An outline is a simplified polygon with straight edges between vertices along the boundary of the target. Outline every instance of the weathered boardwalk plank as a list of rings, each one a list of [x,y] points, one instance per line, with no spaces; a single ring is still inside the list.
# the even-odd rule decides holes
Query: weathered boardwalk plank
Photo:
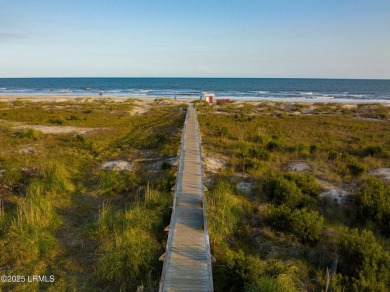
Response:
[[[166,250],[162,275],[160,285],[160,291],[213,291],[210,247],[205,208],[204,190],[202,176],[202,163],[201,142],[196,112],[193,105],[189,105],[182,136],[174,200]]]

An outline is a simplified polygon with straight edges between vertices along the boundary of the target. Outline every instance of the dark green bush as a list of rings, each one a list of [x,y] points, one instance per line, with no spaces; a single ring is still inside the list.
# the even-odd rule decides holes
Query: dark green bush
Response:
[[[318,197],[321,191],[321,187],[317,182],[313,174],[298,174],[290,172],[290,173],[285,174],[284,177],[289,180],[295,182],[295,183],[301,190],[303,194],[306,194],[312,197]]]
[[[258,163],[254,160],[250,158],[244,158],[243,160],[242,167],[242,171],[248,171],[250,169],[255,168],[255,169],[259,167],[259,163]]]
[[[318,152],[319,148],[317,145],[310,145],[309,150],[311,154],[313,154],[317,152]]]
[[[165,161],[161,164],[161,170],[168,170],[172,168],[172,165],[169,163]]]
[[[239,250],[238,252],[231,252],[231,256],[228,262],[228,267],[236,272],[244,282],[254,282],[261,277],[264,272],[264,263],[258,258],[254,257],[250,255],[245,255],[243,251]]]
[[[282,176],[278,176],[280,177],[273,178],[268,182],[267,187],[267,192],[270,198],[277,204],[284,204],[291,208],[297,207],[301,203],[302,197],[302,193],[301,189],[297,186],[295,182],[287,179]]]
[[[84,135],[78,134],[75,136],[78,141],[82,143],[84,143],[86,140]]]
[[[96,187],[96,191],[100,194],[111,195],[120,194],[136,186],[139,182],[139,180],[134,173],[127,172],[111,171],[103,171],[98,173],[98,181]]]
[[[298,209],[292,210],[283,204],[282,206],[278,207],[272,207],[271,211],[266,221],[270,225],[275,228],[281,231],[286,231],[291,232],[297,236],[300,241],[305,242],[314,242],[318,240],[324,226],[324,219],[318,212],[314,211],[309,211],[306,209]]]
[[[172,187],[175,185],[175,180],[176,180],[175,176],[171,175],[165,175],[165,176],[158,178],[156,184],[156,189],[162,192],[170,192]]]
[[[266,144],[267,151],[268,150],[270,152],[281,151],[282,149],[282,144],[280,142],[276,141],[271,141]]]
[[[295,210],[291,213],[290,220],[290,224],[292,232],[303,242],[313,242],[318,240],[324,226],[324,218],[316,211],[309,211],[305,208],[300,210],[299,209]]]
[[[347,166],[349,170],[353,176],[359,176],[363,174],[366,170],[366,167],[358,161],[353,159],[351,159],[347,164]]]
[[[249,153],[251,157],[264,161],[268,161],[270,157],[270,153],[267,151],[261,148],[253,148],[249,150]]]
[[[389,252],[385,250],[377,240],[372,232],[367,230],[360,232],[357,229],[349,230],[345,227],[340,234],[338,241],[339,253],[340,258],[339,262],[338,271],[350,278],[345,278],[344,281],[352,286],[350,291],[387,291],[390,286],[390,256]]]
[[[295,286],[293,281],[287,277],[283,277],[283,275],[276,277],[271,277],[267,275],[265,275],[259,279],[256,283],[250,284],[245,287],[245,292],[259,292],[257,291],[266,292],[292,292],[299,291]]]
[[[76,115],[71,115],[66,119],[76,121],[80,120],[80,118]]]
[[[267,224],[268,224],[278,230],[287,230],[290,223],[291,209],[285,205],[282,205],[278,207],[271,206],[270,214],[265,218]]]
[[[372,146],[368,146],[363,149],[361,155],[364,157],[370,156],[379,157],[385,157],[386,155],[386,153],[383,147],[378,145],[370,145]]]
[[[338,152],[334,150],[330,150],[328,154],[328,160],[335,160],[339,155],[339,153]]]
[[[55,117],[57,118],[53,118],[48,121],[51,123],[57,125],[63,125],[67,122],[66,121],[63,117]]]
[[[254,136],[250,137],[250,140],[253,142],[258,144],[262,144],[264,142],[264,138],[262,136],[258,135],[252,135]]]
[[[361,186],[358,193],[358,203],[361,209],[361,219],[370,218],[374,220],[378,225],[386,231],[390,233],[390,187],[380,180],[372,176],[365,181]]]

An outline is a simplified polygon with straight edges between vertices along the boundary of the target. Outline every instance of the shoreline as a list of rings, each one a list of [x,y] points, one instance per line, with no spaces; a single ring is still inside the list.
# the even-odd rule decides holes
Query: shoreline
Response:
[[[89,95],[91,96],[77,95],[72,96],[66,95],[0,95],[0,102],[6,102],[18,100],[24,100],[32,102],[64,102],[84,100],[94,100],[111,99],[117,102],[121,102],[134,99],[147,102],[152,102],[159,99],[166,99],[178,102],[187,102],[187,103],[199,100],[199,98],[185,97],[178,97],[175,100],[173,96],[117,96],[113,95],[97,96]],[[332,99],[314,98],[310,99],[294,98],[258,98],[254,99],[250,98],[247,99],[243,98],[235,98],[233,97],[229,99],[234,103],[253,102],[269,102],[292,103],[302,103],[306,104],[321,103],[331,103],[354,104],[367,104],[378,103],[386,106],[390,106],[390,100],[378,99],[379,100],[360,99]],[[226,97],[219,97],[224,99]],[[217,96],[216,100],[218,100]]]

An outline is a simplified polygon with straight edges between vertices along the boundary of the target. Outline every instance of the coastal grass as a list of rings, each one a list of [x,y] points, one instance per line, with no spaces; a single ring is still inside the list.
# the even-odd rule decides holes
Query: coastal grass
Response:
[[[108,205],[103,205],[96,226],[96,230],[99,237],[101,237],[102,244],[98,250],[98,260],[96,266],[96,274],[99,278],[112,284],[121,289],[128,289],[135,286],[139,278],[149,272],[151,266],[159,266],[158,260],[159,256],[163,253],[163,249],[159,242],[163,228],[163,223],[164,214],[167,215],[172,198],[169,194],[165,194],[146,186],[143,196],[138,198],[131,206],[124,210],[114,210]]]
[[[361,104],[356,105],[319,103],[235,102],[213,106],[201,101],[196,101],[205,155],[210,157],[217,156],[226,164],[217,174],[207,173],[208,221],[213,254],[217,261],[213,266],[215,290],[274,291],[324,291],[330,287],[335,291],[384,291],[389,284],[389,249],[387,203],[388,182],[370,176],[372,170],[389,167],[390,149],[389,107],[381,104]],[[350,200],[341,205],[322,195],[324,182],[333,186],[348,187]],[[236,184],[243,180],[251,185],[251,191],[242,193]],[[302,174],[290,166],[292,162],[306,165]]]
[[[147,104],[134,99],[118,102],[113,99],[98,100],[82,98],[74,101],[58,102],[32,102],[25,100],[18,100],[12,103],[0,103],[0,225],[0,267],[5,274],[36,274],[55,275],[55,283],[23,284],[0,283],[0,289],[45,290],[59,291],[72,290],[95,291],[111,291],[117,289],[135,290],[139,286],[151,286],[153,290],[160,276],[161,264],[158,260],[165,245],[166,235],[163,230],[169,219],[170,190],[174,182],[175,167],[162,166],[164,161],[177,155],[186,106],[178,102],[151,102]],[[131,170],[101,170],[101,164],[113,160],[126,160],[132,165]],[[73,127],[71,132],[49,132],[52,127],[60,130],[69,126]],[[149,109],[143,114],[132,113],[135,106]],[[77,129],[92,129],[86,133]],[[155,167],[156,162],[160,162],[161,166]]]

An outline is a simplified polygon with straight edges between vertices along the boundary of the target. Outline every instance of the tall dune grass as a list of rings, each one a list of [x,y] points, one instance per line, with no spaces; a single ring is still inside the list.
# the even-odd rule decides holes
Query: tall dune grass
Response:
[[[113,282],[120,286],[123,284],[132,285],[135,280],[143,273],[145,273],[152,263],[158,261],[159,253],[161,251],[161,247],[155,237],[150,233],[141,228],[135,227],[124,230],[115,230],[109,241],[105,241],[98,252],[99,258],[96,269],[97,274],[104,280]]]
[[[50,254],[57,244],[54,233],[61,224],[61,219],[57,214],[51,202],[43,193],[43,183],[37,180],[33,180],[28,186],[26,192],[26,198],[18,202],[17,207],[16,216],[12,219],[6,236],[6,240],[4,248],[6,251],[3,259],[17,268],[34,262]]]
[[[3,233],[5,228],[5,214],[3,202],[0,198],[0,237]]]
[[[229,183],[220,181],[217,185],[211,192],[206,195],[207,200],[208,224],[211,241],[215,243],[224,240],[235,232],[244,214],[244,207],[246,203],[244,199],[234,195],[233,191]]]
[[[101,244],[97,252],[98,258],[95,271],[98,278],[104,281],[110,282],[113,286],[123,289],[129,289],[134,288],[137,281],[148,273],[151,267],[159,266],[158,259],[163,250],[158,241],[158,234],[163,231],[163,220],[164,214],[167,210],[172,198],[169,194],[158,192],[147,185],[144,191],[132,205],[124,210],[117,210],[111,205],[104,203],[100,211],[98,219],[96,223],[96,234],[101,239]]]
[[[44,188],[46,191],[53,192],[61,193],[71,191],[73,187],[69,179],[69,174],[65,168],[61,163],[50,160],[42,165],[42,181],[44,184]]]

